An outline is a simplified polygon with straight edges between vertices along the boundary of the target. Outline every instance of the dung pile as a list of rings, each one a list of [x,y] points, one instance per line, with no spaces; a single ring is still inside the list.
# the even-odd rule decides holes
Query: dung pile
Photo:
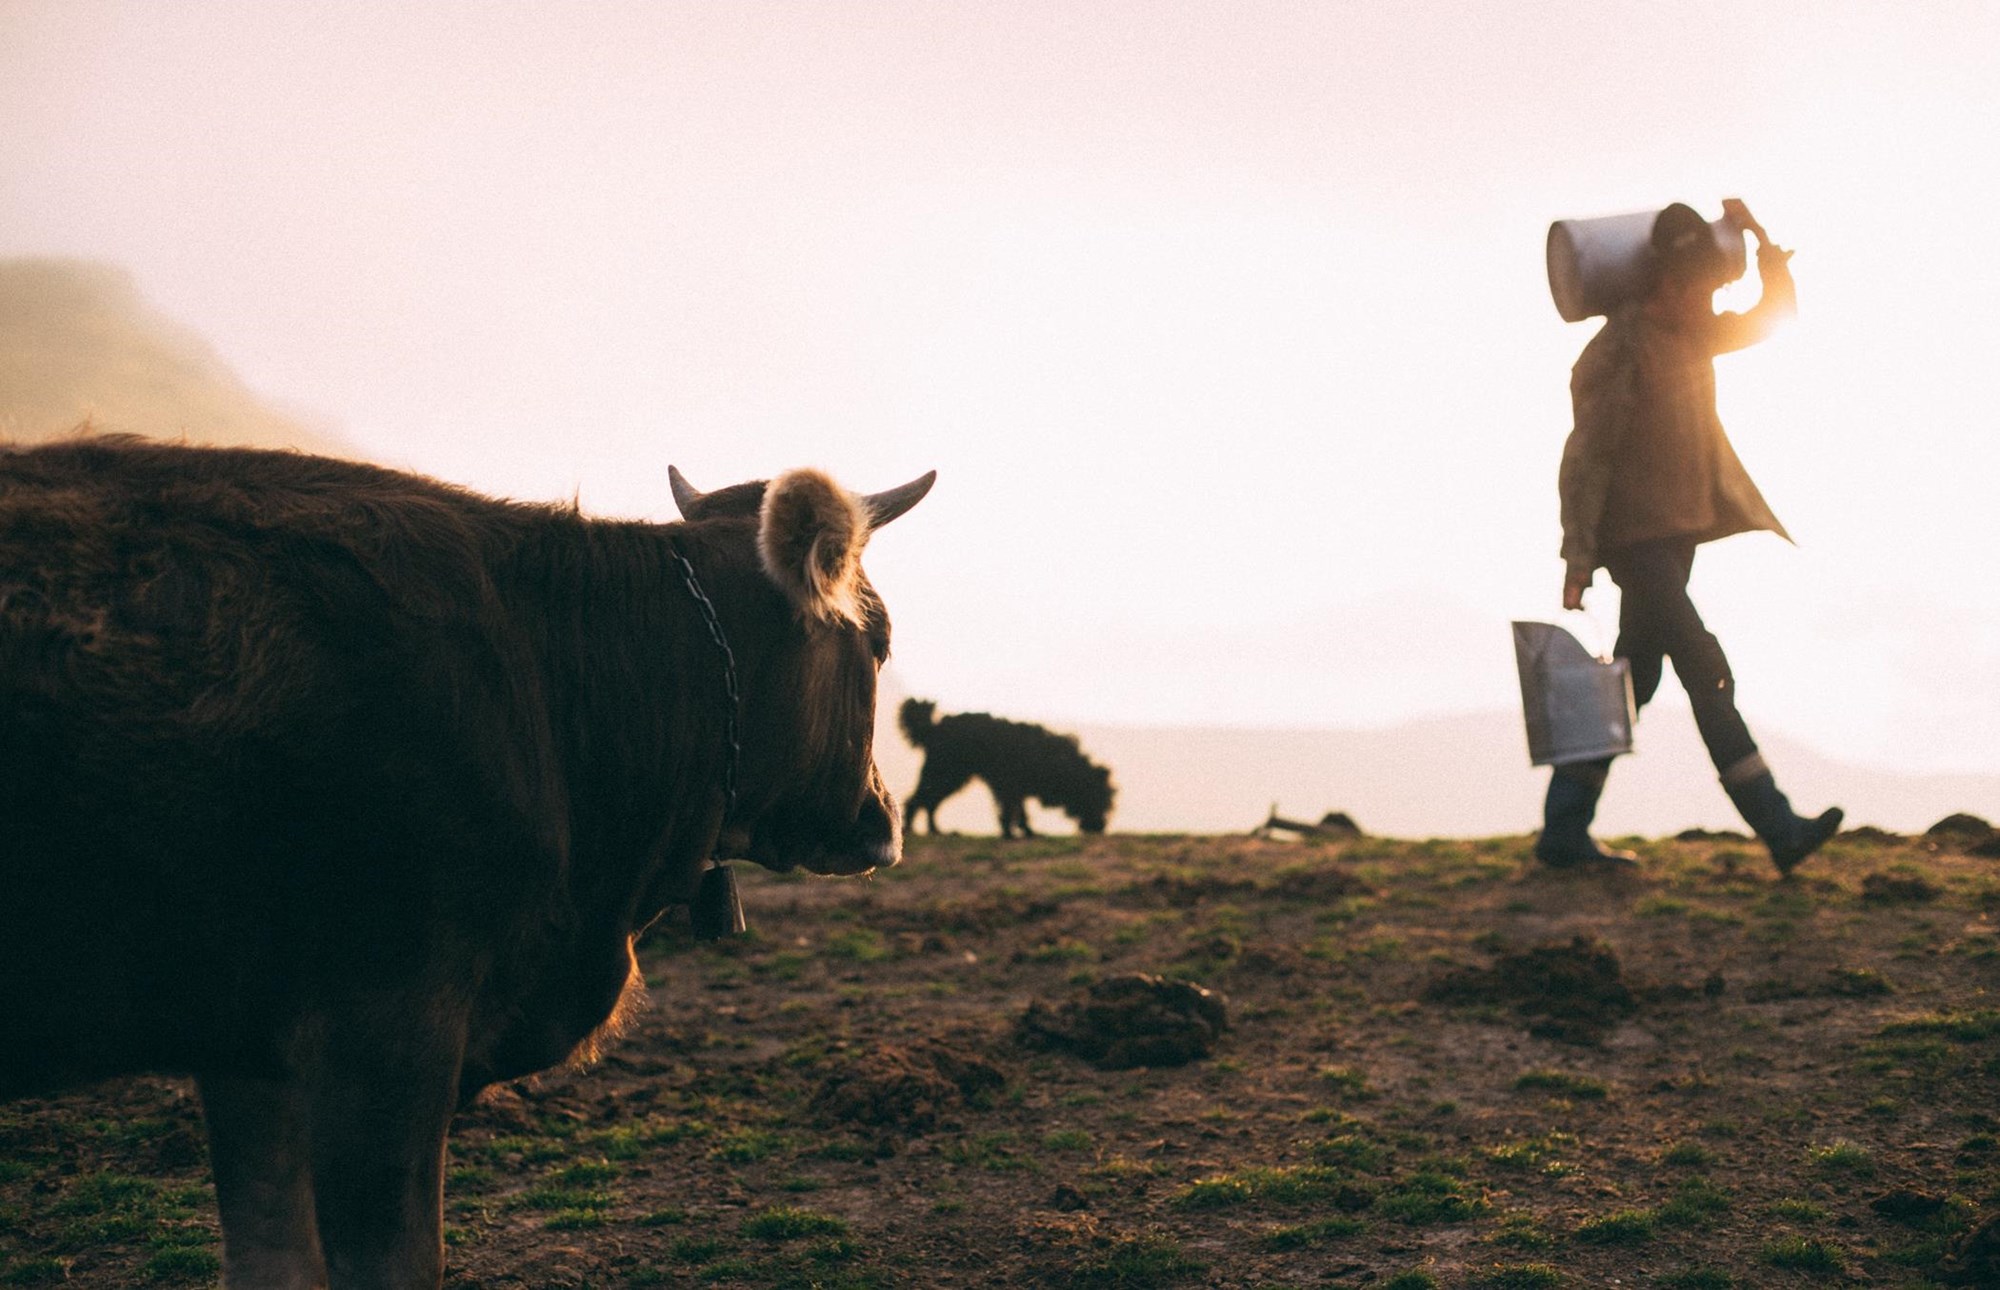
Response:
[[[1209,1055],[1227,1025],[1225,997],[1192,982],[1166,980],[1149,974],[1133,973],[1116,976],[1092,985],[1084,997],[1053,1006],[1038,1000],[1031,1003],[1020,1021],[1020,1039],[1030,1046],[1072,1052],[1104,1070],[1183,1065]]]
[[[1934,901],[1943,894],[1943,888],[1919,875],[1876,871],[1864,876],[1861,886],[1861,898],[1864,904],[1876,905],[1920,904]]]
[[[1622,978],[1619,961],[1610,947],[1580,935],[1567,944],[1544,944],[1521,953],[1502,955],[1491,968],[1458,967],[1434,979],[1424,990],[1425,1001],[1454,1005],[1506,1004],[1527,1020],[1531,1034],[1573,1044],[1598,1045],[1621,1022],[1637,1012],[1637,998]]]
[[[811,1109],[822,1122],[848,1122],[918,1134],[936,1128],[951,1111],[978,1103],[1005,1085],[1005,1076],[997,1066],[976,1055],[940,1040],[928,1039],[907,1048],[887,1045],[869,1051],[823,1080],[812,1099]]]

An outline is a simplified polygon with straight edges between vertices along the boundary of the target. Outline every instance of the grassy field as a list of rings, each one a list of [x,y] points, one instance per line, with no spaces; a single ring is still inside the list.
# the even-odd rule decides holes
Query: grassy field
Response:
[[[2000,861],[1872,832],[1844,837],[1782,884],[1752,843],[1726,836],[1636,843],[1643,865],[1634,878],[1566,877],[1534,869],[1524,840],[1304,843],[1216,837],[914,840],[904,866],[866,881],[743,876],[753,935],[719,947],[668,927],[643,954],[654,1004],[601,1065],[498,1090],[454,1127],[447,1201],[452,1287],[719,1287],[1062,1286],[1674,1287],[1994,1284],[1995,1254],[1977,1227],[2000,1206]],[[144,1079],[0,1107],[0,1285],[212,1284],[219,1251],[198,1112],[184,1083]],[[1133,971],[1199,983],[1225,996],[1228,1026],[1207,1054],[1178,1067],[1106,1069],[1022,1032],[1031,1004],[1048,1014]]]

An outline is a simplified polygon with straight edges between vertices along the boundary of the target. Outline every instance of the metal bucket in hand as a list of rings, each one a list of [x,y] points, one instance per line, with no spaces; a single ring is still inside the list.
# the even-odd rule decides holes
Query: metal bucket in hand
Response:
[[[1569,630],[1549,623],[1516,621],[1512,625],[1531,763],[1538,766],[1597,760],[1632,752],[1635,711],[1628,660],[1593,657]]]
[[[1564,321],[1573,322],[1608,312],[1648,290],[1652,267],[1651,232],[1659,211],[1642,211],[1590,219],[1559,220],[1550,225],[1546,246],[1547,269],[1553,299]],[[1726,255],[1731,281],[1742,276],[1748,266],[1743,230],[1726,217],[1710,223],[1718,245]]]

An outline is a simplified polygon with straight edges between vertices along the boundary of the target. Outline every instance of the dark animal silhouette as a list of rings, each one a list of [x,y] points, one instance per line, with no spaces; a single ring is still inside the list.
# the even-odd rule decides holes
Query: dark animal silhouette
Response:
[[[1024,805],[1029,796],[1070,816],[1084,833],[1103,833],[1116,795],[1109,769],[1091,761],[1081,750],[1077,739],[1031,723],[1010,721],[983,713],[963,713],[937,717],[934,702],[909,698],[899,708],[899,724],[909,743],[924,750],[925,758],[917,786],[907,800],[905,827],[914,829],[919,811],[927,816],[929,832],[936,833],[935,809],[975,776],[986,784],[996,802],[1003,837],[1033,836]]]
[[[84,438],[32,449],[0,446],[0,1097],[143,1070],[192,1073],[205,1106],[230,1286],[435,1287],[442,1281],[441,1169],[447,1121],[486,1085],[594,1054],[642,991],[632,941],[664,906],[688,903],[711,854],[840,875],[897,862],[901,821],[871,759],[875,688],[889,622],[858,561],[869,532],[914,505],[932,479],[860,498],[810,470],[701,495],[672,474],[685,523],[591,521],[570,508],[505,503],[412,475],[304,455]]]

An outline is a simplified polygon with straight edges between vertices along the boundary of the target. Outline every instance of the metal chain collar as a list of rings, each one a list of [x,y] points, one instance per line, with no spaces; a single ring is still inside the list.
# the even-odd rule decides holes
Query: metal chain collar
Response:
[[[728,754],[723,781],[724,803],[722,820],[725,825],[737,805],[737,779],[741,750],[739,732],[740,698],[736,662],[712,602],[703,590],[692,565],[676,542],[670,542],[670,550],[682,573],[685,584],[701,613],[709,634],[720,652],[724,666],[724,683],[726,695],[725,732]]]

